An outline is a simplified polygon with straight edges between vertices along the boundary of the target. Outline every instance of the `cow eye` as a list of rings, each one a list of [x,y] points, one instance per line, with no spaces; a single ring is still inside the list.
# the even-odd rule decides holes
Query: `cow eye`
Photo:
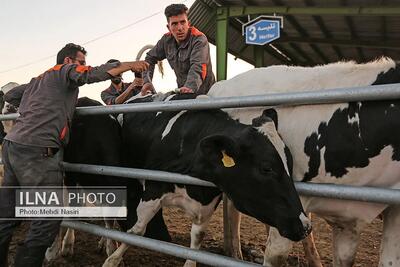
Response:
[[[267,165],[264,165],[260,167],[260,172],[264,174],[268,174],[272,172],[273,171],[271,166]]]

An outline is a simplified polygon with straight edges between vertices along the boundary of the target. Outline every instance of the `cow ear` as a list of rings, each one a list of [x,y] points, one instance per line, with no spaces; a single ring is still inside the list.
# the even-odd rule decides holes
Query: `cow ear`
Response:
[[[236,162],[236,158],[238,154],[238,146],[234,139],[227,136],[221,135],[214,135],[207,137],[203,138],[200,142],[200,149],[204,157],[214,164],[223,166],[229,168],[235,166]]]
[[[263,111],[262,115],[252,120],[252,126],[255,127],[259,127],[263,125],[264,123],[273,121],[277,130],[278,128],[278,117],[277,113],[275,109],[270,108]]]

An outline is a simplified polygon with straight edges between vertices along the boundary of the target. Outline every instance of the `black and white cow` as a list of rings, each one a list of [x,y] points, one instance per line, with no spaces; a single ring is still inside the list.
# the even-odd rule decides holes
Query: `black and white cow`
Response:
[[[393,188],[400,188],[400,100],[388,100],[386,101],[365,101],[349,103],[314,105],[268,108],[232,109],[226,110],[232,118],[246,124],[251,124],[254,119],[265,113],[276,112],[278,133],[293,154],[293,178],[298,181]],[[219,97],[239,96],[352,87],[381,84],[400,83],[400,67],[390,58],[383,58],[363,65],[352,62],[341,62],[310,68],[302,67],[275,66],[250,70],[229,80],[216,83],[210,90],[209,95]],[[380,262],[379,266],[400,266],[400,207],[372,203],[329,199],[314,197],[301,197],[306,212],[313,212],[325,218],[333,228],[334,266],[349,266],[353,264],[361,230],[383,211],[384,213],[384,223]],[[279,235],[275,230],[271,228],[267,245],[264,263],[272,263],[277,266],[278,259],[286,258],[290,249],[290,242]],[[266,135],[267,139],[278,137]]]
[[[11,113],[15,113],[16,111],[15,107],[6,102],[5,103],[4,95],[11,90],[19,85],[19,84],[14,82],[10,82],[1,87],[0,96],[0,110],[2,114]],[[2,121],[0,124],[0,135],[1,143],[6,134],[12,127],[14,122],[12,121]]]
[[[304,214],[292,181],[289,175],[287,162],[282,160],[280,153],[285,153],[283,145],[278,152],[271,141],[264,138],[263,132],[270,130],[260,127],[256,128],[242,124],[230,118],[227,113],[220,110],[130,113],[123,115],[122,136],[125,153],[124,158],[128,159],[127,165],[132,167],[152,169],[187,174],[216,184],[217,188],[148,181],[143,182],[144,192],[137,209],[138,222],[128,232],[140,235],[144,233],[148,222],[164,206],[176,206],[182,208],[192,219],[191,248],[199,248],[210,218],[221,199],[221,190],[225,192],[239,210],[261,221],[276,226],[282,235],[292,240],[301,240],[311,231],[309,221]],[[129,245],[122,244],[106,261],[103,266],[117,266]],[[171,95],[167,100],[194,98],[192,95]],[[132,102],[152,102],[152,96],[136,99]],[[195,266],[195,262],[188,260],[184,266]]]
[[[64,161],[71,163],[76,163],[100,165],[115,166],[120,166],[124,163],[121,155],[122,143],[120,126],[116,119],[110,115],[100,114],[102,115],[75,115],[71,124],[71,131],[70,140],[64,151]],[[65,172],[64,184],[69,187],[83,186],[127,186],[127,195],[128,219],[125,221],[117,220],[124,232],[132,226],[137,221],[136,213],[136,208],[139,202],[143,190],[141,185],[137,180],[110,176],[71,172]],[[73,254],[74,238],[74,229],[68,229],[61,243],[61,235],[46,253],[46,258],[50,260],[54,259],[60,250],[63,256]],[[146,232],[146,236],[166,241],[170,241],[171,239],[160,212],[150,224]],[[103,104],[97,101],[84,97],[78,99],[76,107],[98,106]],[[114,251],[112,240],[102,238],[99,243],[99,248],[105,247],[108,256]],[[105,220],[107,229],[112,227],[112,221]]]

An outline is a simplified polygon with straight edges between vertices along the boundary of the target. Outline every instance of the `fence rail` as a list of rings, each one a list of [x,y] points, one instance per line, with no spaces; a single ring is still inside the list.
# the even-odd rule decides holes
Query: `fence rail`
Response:
[[[326,198],[333,198],[369,202],[392,204],[400,204],[400,190],[374,187],[365,187],[331,184],[319,184],[313,183],[295,182],[295,186],[298,193],[302,195],[312,196]],[[176,183],[215,187],[215,185],[191,176],[168,172],[129,168],[82,164],[74,164],[63,162],[62,165],[65,171],[70,171],[88,173],[92,174],[116,176],[128,178],[140,179]]]
[[[244,261],[236,260],[232,258],[203,251],[191,249],[186,247],[166,242],[126,233],[115,230],[107,229],[97,225],[76,221],[63,221],[62,226],[71,228],[93,234],[99,236],[107,237],[108,238],[132,245],[138,246],[174,256],[195,261],[214,266],[233,267],[231,266],[246,267],[255,267],[260,265]]]
[[[324,90],[287,93],[278,93],[262,95],[235,97],[226,97],[205,99],[185,100],[161,102],[140,103],[108,106],[82,107],[78,107],[76,113],[82,115],[109,114],[136,112],[163,111],[192,110],[226,108],[239,108],[259,106],[296,105],[331,103],[336,103],[358,101],[378,100],[389,99],[400,99],[400,84],[389,84],[387,85],[378,85],[363,87],[345,88]],[[0,115],[0,121],[16,119],[19,114],[8,114],[6,115]]]
[[[265,95],[186,100],[163,102],[141,103],[100,107],[78,107],[76,113],[82,115],[107,114],[135,112],[164,111],[191,110],[226,108],[239,108],[261,106],[268,106],[314,104],[377,100],[400,99],[400,84],[392,84],[361,87],[287,93],[277,93]],[[125,243],[142,247],[179,257],[193,260],[207,264],[222,266],[258,266],[254,264],[239,261],[226,257],[175,245],[100,227],[82,222],[63,221],[62,225],[97,235],[114,239]],[[301,183],[296,182],[295,186],[299,193],[311,196],[334,198],[392,204],[400,204],[400,190],[368,187],[360,187],[340,185]],[[64,170],[105,175],[110,175],[130,178],[155,180],[169,182],[206,186],[215,186],[213,184],[190,176],[166,172],[93,165],[63,163]],[[19,114],[0,115],[0,121],[16,119]]]

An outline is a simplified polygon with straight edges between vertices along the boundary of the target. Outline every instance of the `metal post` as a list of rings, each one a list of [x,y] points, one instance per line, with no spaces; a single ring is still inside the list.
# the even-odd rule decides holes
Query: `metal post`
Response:
[[[227,74],[227,42],[228,20],[228,7],[218,7],[217,10],[217,31],[216,35],[217,57],[217,79],[218,81],[222,80],[226,80]]]
[[[228,8],[224,7],[218,7],[217,10],[217,32],[216,36],[217,52],[217,81],[226,80],[227,76],[227,42],[228,20]],[[228,199],[224,193],[223,200],[223,211],[224,233],[224,250],[227,255],[231,255],[232,253],[229,248],[232,240],[231,231],[227,219],[228,209],[226,204]]]
[[[256,68],[263,67],[264,67],[264,46],[254,45],[254,54],[255,66]]]

